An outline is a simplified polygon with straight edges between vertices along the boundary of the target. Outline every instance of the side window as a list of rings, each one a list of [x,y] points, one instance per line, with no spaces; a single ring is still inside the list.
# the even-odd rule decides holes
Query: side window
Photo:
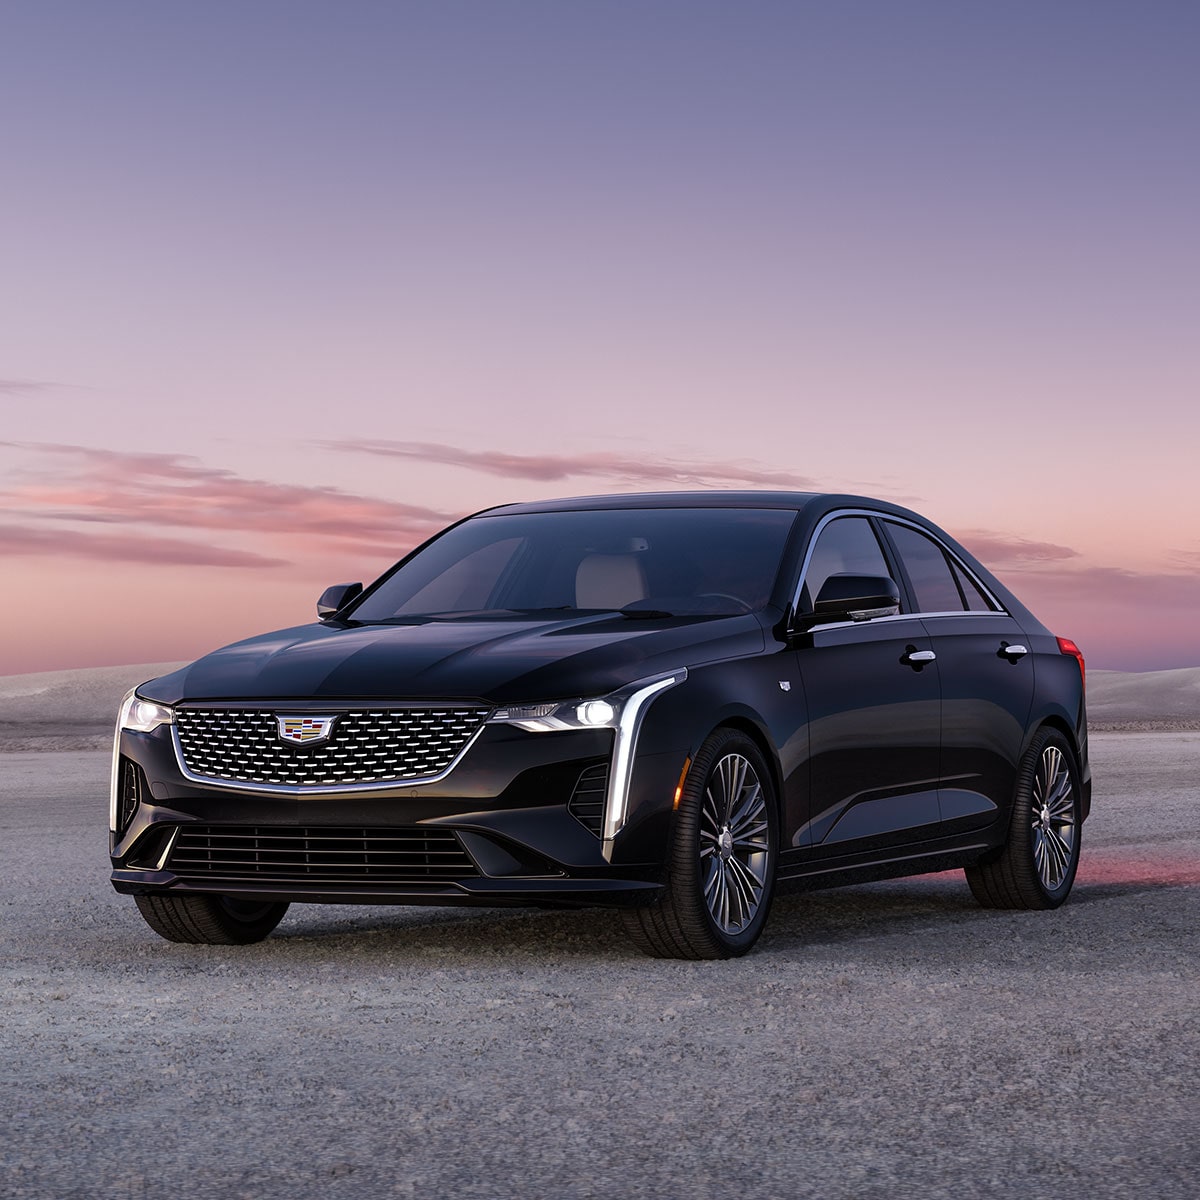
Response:
[[[836,518],[822,530],[815,545],[806,574],[800,601],[801,611],[811,611],[822,586],[831,575],[841,573],[890,577],[890,571],[875,534],[867,518],[854,516]]]
[[[915,593],[918,611],[929,613],[963,611],[967,606],[960,591],[947,556],[939,544],[911,527],[887,522],[888,528],[907,571]]]
[[[950,562],[955,578],[959,585],[966,603],[967,609],[974,612],[986,612],[995,611],[995,606],[983,593],[973,580],[959,564],[957,560],[951,557]]]

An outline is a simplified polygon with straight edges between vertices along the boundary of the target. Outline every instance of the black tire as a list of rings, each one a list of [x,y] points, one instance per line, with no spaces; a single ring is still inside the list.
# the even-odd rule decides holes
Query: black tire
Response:
[[[138,909],[146,923],[165,940],[180,943],[232,945],[244,945],[261,941],[274,930],[288,910],[289,903],[236,900],[230,897],[202,895],[154,895],[134,896]]]
[[[1007,840],[1000,851],[965,869],[966,879],[976,900],[984,907],[1002,909],[1053,909],[1064,903],[1070,891],[1078,868],[1082,820],[1080,776],[1075,754],[1066,737],[1056,730],[1045,726],[1034,738],[1022,760],[1019,770]]]
[[[778,809],[771,774],[755,742],[734,729],[720,728],[708,737],[697,754],[682,789],[668,855],[666,889],[657,901],[649,906],[621,910],[626,931],[640,950],[656,958],[723,959],[746,954],[757,940],[765,924],[773,896],[778,852]]]

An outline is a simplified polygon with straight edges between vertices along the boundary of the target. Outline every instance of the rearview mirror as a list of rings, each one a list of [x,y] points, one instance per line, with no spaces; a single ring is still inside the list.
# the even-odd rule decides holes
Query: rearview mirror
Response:
[[[814,605],[814,615],[823,620],[844,620],[863,621],[884,616],[896,615],[899,610],[899,590],[895,582],[888,577],[838,573],[828,577],[820,589]]]
[[[363,590],[362,582],[355,582],[329,586],[322,594],[317,603],[318,618],[322,619],[331,616],[360,594]]]

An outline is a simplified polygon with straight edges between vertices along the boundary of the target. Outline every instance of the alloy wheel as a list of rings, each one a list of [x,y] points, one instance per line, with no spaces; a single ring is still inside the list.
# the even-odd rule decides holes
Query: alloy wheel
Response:
[[[1047,891],[1053,892],[1062,886],[1074,858],[1077,832],[1073,780],[1066,758],[1058,747],[1052,744],[1043,750],[1033,782],[1031,824],[1034,862],[1040,882]]]
[[[713,922],[726,934],[739,933],[754,919],[766,888],[770,848],[766,795],[756,771],[747,758],[738,753],[728,753],[715,764],[706,787],[700,814],[699,847],[704,899]]]

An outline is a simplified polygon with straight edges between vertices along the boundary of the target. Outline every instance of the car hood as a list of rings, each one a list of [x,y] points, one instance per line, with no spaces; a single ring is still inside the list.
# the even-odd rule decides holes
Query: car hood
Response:
[[[549,620],[524,617],[467,617],[410,624],[355,626],[317,623],[266,634],[222,648],[177,671],[141,685],[139,694],[170,706],[185,701],[263,699],[478,699],[504,704],[605,694],[647,676],[762,651],[766,643],[763,629],[755,615],[634,620],[615,615],[594,615]]]

